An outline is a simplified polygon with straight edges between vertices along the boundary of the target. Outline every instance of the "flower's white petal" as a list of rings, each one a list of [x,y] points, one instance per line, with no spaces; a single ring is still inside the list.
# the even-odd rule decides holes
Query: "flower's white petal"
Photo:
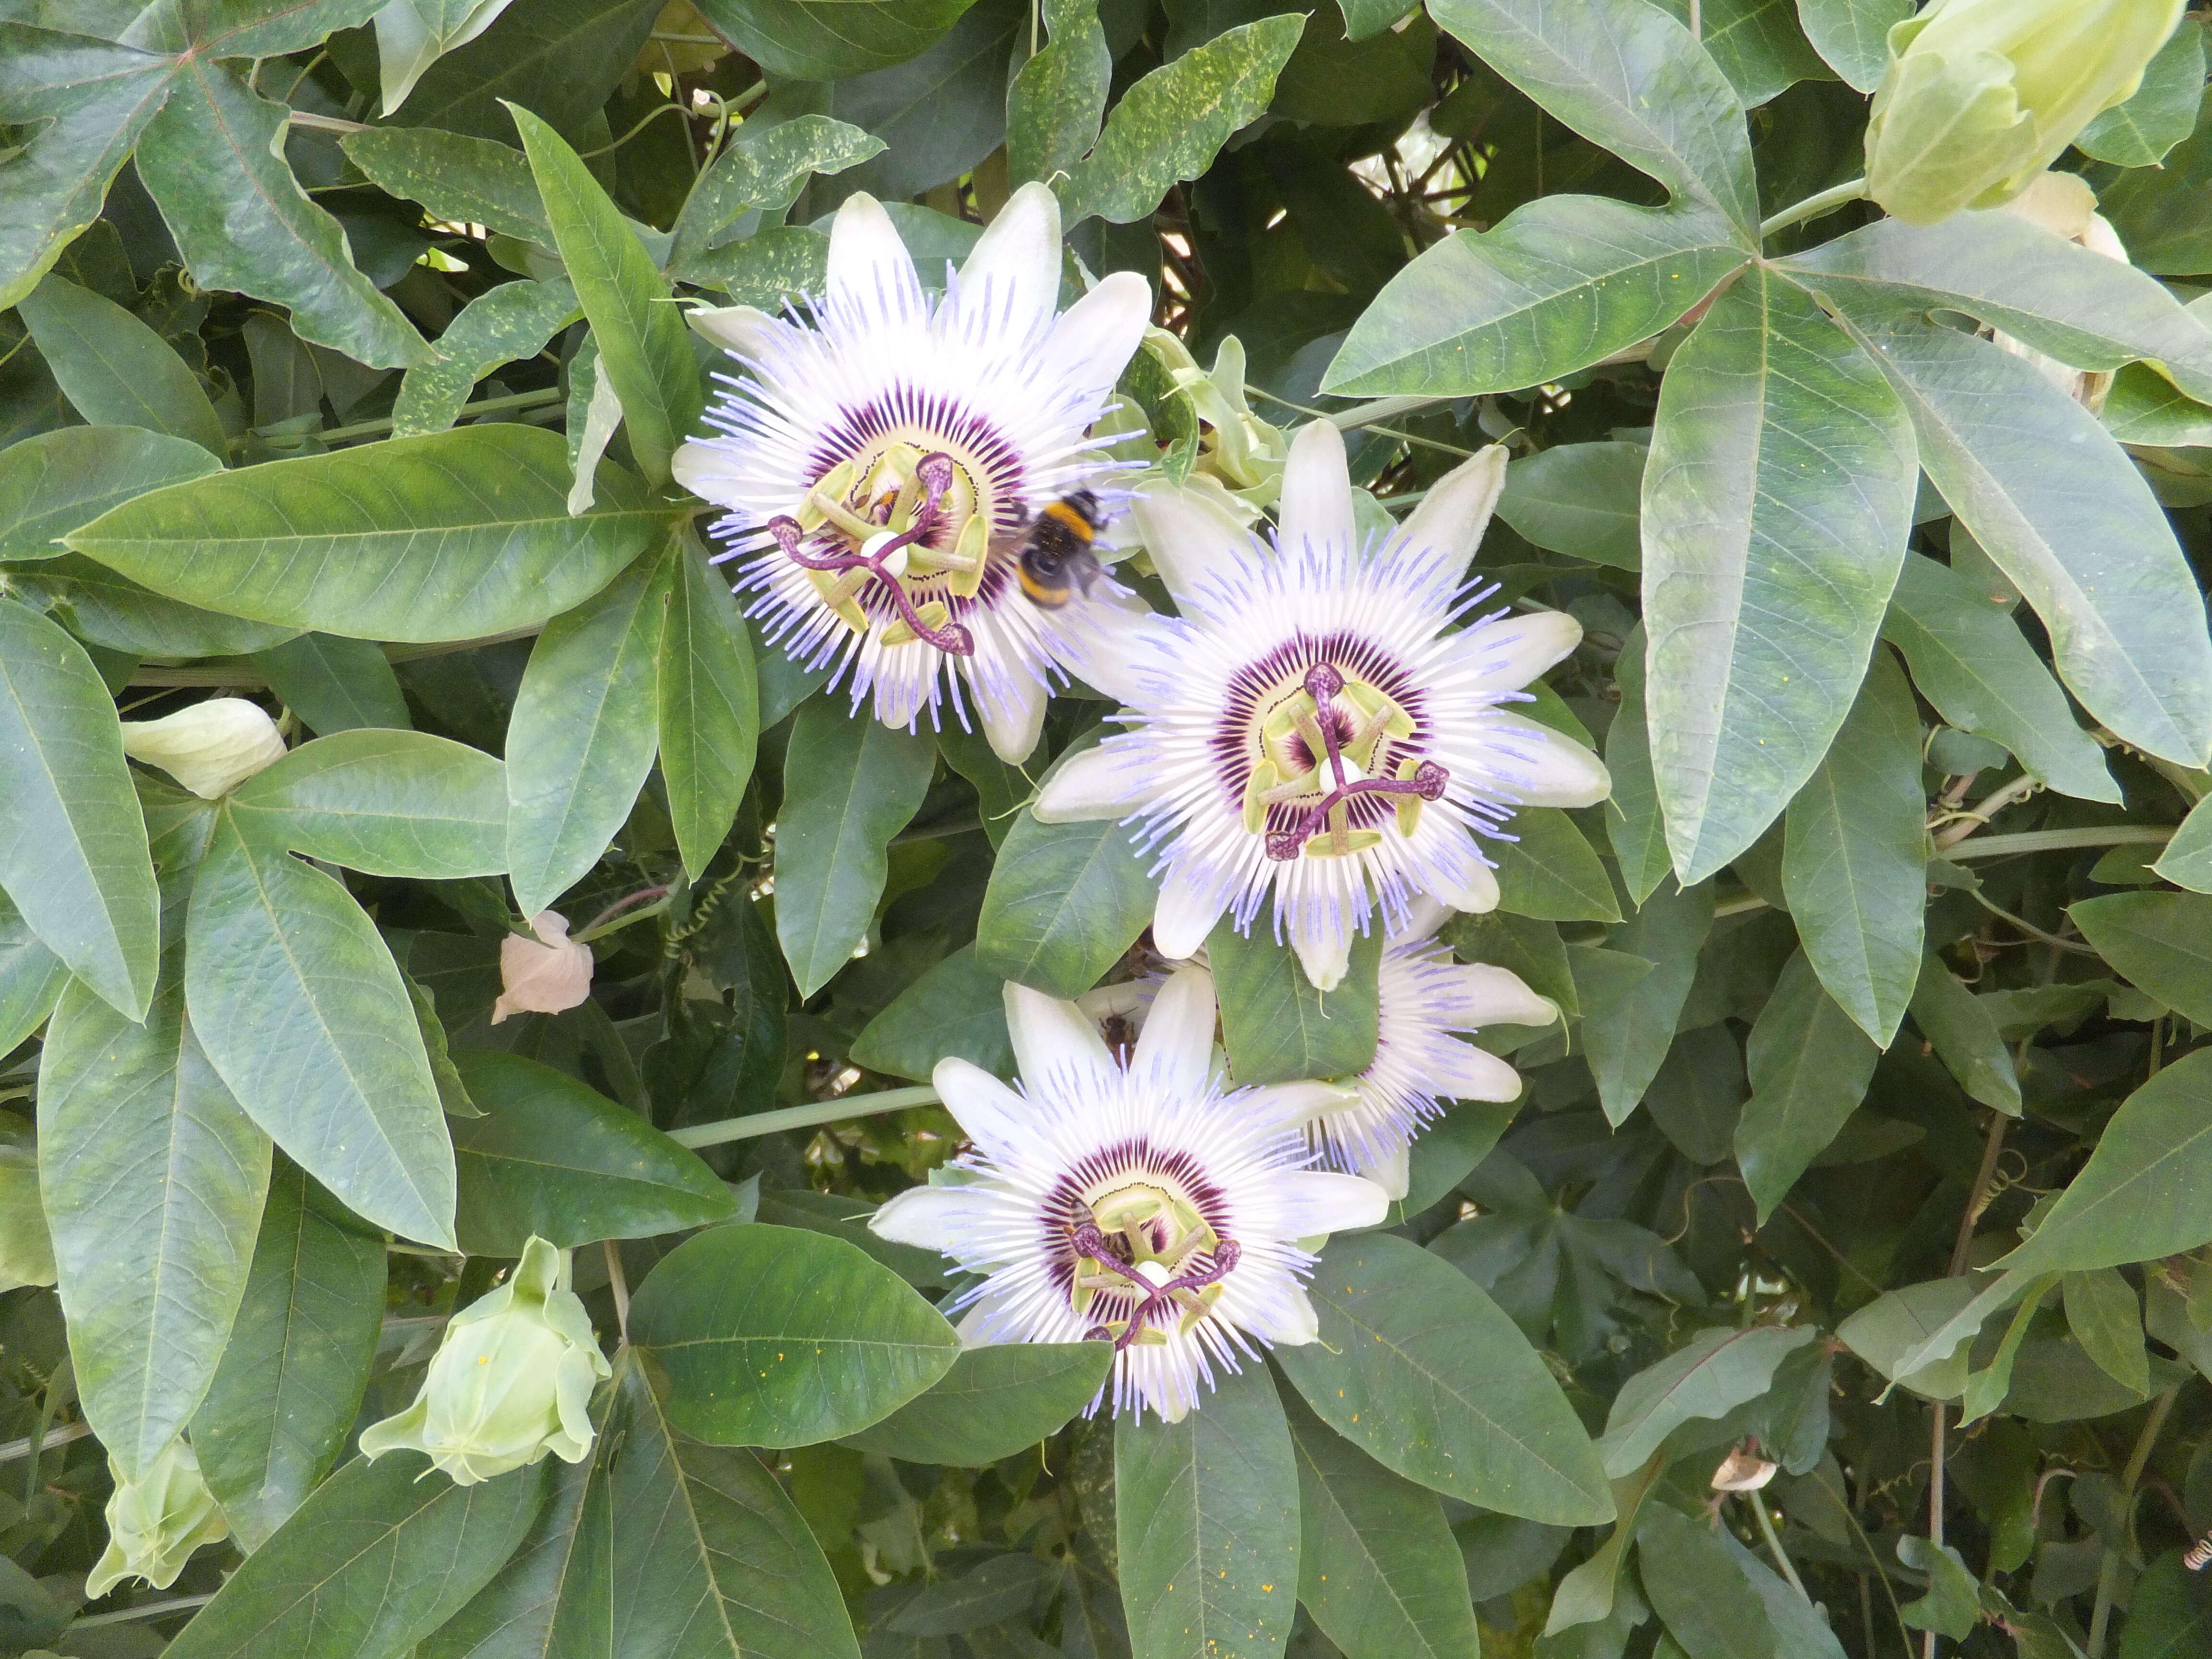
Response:
[[[1006,202],[971,251],[933,326],[937,336],[948,343],[981,348],[998,339],[1015,344],[1032,341],[1051,325],[1059,290],[1061,245],[1058,198],[1041,182],[1021,187]]]
[[[1132,1066],[1146,1069],[1165,1089],[1194,1094],[1203,1092],[1211,1067],[1216,1016],[1214,981],[1208,969],[1194,965],[1182,967],[1172,974],[1156,996],[1136,1045]]]
[[[1611,782],[1608,769],[1592,750],[1573,739],[1534,723],[1509,717],[1498,717],[1498,724],[1534,744],[1534,758],[1517,782],[1516,793],[1519,804],[1530,806],[1581,807],[1600,803],[1610,794]]]
[[[1279,1284],[1269,1286],[1266,1292],[1249,1294],[1237,1304],[1237,1324],[1267,1342],[1281,1347],[1309,1345],[1318,1338],[1318,1316],[1304,1289],[1286,1276]]]
[[[1156,903],[1153,927],[1155,949],[1169,961],[1189,958],[1200,950],[1227,904],[1226,896],[1198,885],[1201,878],[1186,866],[1179,866],[1170,871]]]
[[[1072,1067],[1081,1073],[1109,1074],[1117,1069],[1097,1025],[1073,1004],[1053,998],[1011,981],[1003,988],[1007,1024],[1019,1074],[1030,1088],[1043,1087],[1060,1073]]]
[[[1319,1080],[1304,1080],[1255,1087],[1243,1097],[1243,1109],[1256,1121],[1284,1128],[1300,1127],[1322,1114],[1346,1110],[1358,1104],[1359,1097],[1356,1091],[1331,1083]]]
[[[1382,1158],[1361,1164],[1358,1173],[1379,1187],[1393,1202],[1402,1200],[1407,1194],[1410,1179],[1410,1142],[1400,1142]]]
[[[1438,1042],[1430,1058],[1430,1085],[1439,1097],[1471,1101],[1508,1103],[1519,1098],[1522,1079],[1506,1060],[1461,1041]]]
[[[1039,820],[1051,824],[1124,817],[1147,804],[1158,789],[1158,780],[1147,776],[1118,747],[1101,745],[1077,755],[1065,762],[1042,787],[1033,809]]]
[[[826,288],[831,301],[841,306],[865,309],[887,319],[912,318],[919,313],[921,292],[914,263],[886,210],[876,198],[862,191],[847,198],[834,216],[827,258]]]
[[[1290,446],[1282,486],[1279,513],[1282,541],[1287,547],[1304,543],[1318,547],[1354,548],[1358,543],[1343,435],[1332,421],[1315,420],[1299,429]]]
[[[1470,689],[1487,693],[1518,690],[1537,678],[1543,672],[1571,653],[1583,637],[1581,623],[1566,612],[1553,611],[1513,614],[1480,623],[1461,633],[1455,642],[1460,662],[1476,678]]]
[[[1493,868],[1470,858],[1457,873],[1457,879],[1437,879],[1432,896],[1454,910],[1463,914],[1481,915],[1494,911],[1502,897]]]
[[[1455,914],[1452,908],[1431,894],[1418,894],[1410,901],[1406,925],[1393,931],[1390,937],[1392,942],[1425,939],[1434,935]]]
[[[980,713],[988,739],[997,758],[1017,767],[1034,751],[1041,732],[1048,697],[1047,687],[1036,679],[1018,676],[1011,678],[1004,701],[983,702]]]
[[[1137,532],[1171,595],[1186,611],[1191,601],[1201,595],[1210,576],[1251,556],[1253,544],[1249,533],[1226,512],[1198,492],[1163,483],[1152,485],[1134,498],[1131,510]]]
[[[1278,1200],[1283,1230],[1297,1237],[1309,1237],[1377,1225],[1386,1218],[1390,1199],[1378,1184],[1364,1177],[1326,1170],[1297,1170],[1279,1176]]]
[[[1134,666],[1158,647],[1162,621],[1147,611],[1098,600],[1083,602],[1079,613],[1060,623],[1047,637],[1054,655],[1072,675],[1116,701],[1129,704],[1142,702],[1144,684]]]
[[[777,324],[765,311],[751,306],[739,305],[722,307],[699,307],[689,309],[684,319],[692,331],[726,351],[750,361],[761,356],[765,341]]]
[[[1142,339],[1152,307],[1151,290],[1144,277],[1132,270],[1109,273],[1057,319],[1042,357],[1058,369],[1072,385],[1090,396],[1101,396],[1115,384]]]
[[[1538,1026],[1551,1024],[1559,1016],[1558,1006],[1534,992],[1512,971],[1492,964],[1476,963],[1439,968],[1453,988],[1450,1013],[1462,1024],[1459,1029],[1478,1029],[1494,1024]]]
[[[1290,941],[1308,980],[1316,990],[1326,993],[1340,986],[1348,970],[1352,937],[1339,918],[1314,907],[1299,910],[1291,919]]]
[[[726,452],[714,445],[696,441],[680,443],[672,460],[672,468],[676,482],[696,495],[708,501],[726,501],[730,499],[727,480],[734,469],[734,459]]]
[[[1462,578],[1486,532],[1505,479],[1506,455],[1503,446],[1492,445],[1478,453],[1435,484],[1403,524],[1403,533],[1410,548],[1439,556],[1453,580]]]
[[[887,1240],[957,1256],[963,1254],[972,1230],[973,1201],[960,1187],[939,1188],[924,1185],[910,1188],[893,1196],[876,1210],[868,1220],[869,1231]]]
[[[963,1058],[949,1057],[939,1061],[933,1070],[931,1082],[951,1114],[969,1136],[989,1151],[1019,1143],[1026,1113],[1023,1097],[1001,1080]]]

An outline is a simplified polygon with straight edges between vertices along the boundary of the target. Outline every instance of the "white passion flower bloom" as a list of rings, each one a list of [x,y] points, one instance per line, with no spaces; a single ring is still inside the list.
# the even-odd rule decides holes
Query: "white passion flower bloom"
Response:
[[[1286,933],[1314,986],[1328,991],[1342,980],[1354,931],[1364,932],[1378,902],[1387,927],[1403,927],[1418,895],[1472,913],[1495,908],[1498,888],[1475,834],[1500,834],[1516,805],[1589,805],[1609,792],[1607,769],[1587,748],[1506,710],[1531,680],[1575,647],[1581,627],[1565,613],[1498,614],[1447,632],[1482,596],[1465,574],[1504,482],[1504,453],[1493,446],[1445,477],[1395,532],[1369,544],[1358,533],[1340,434],[1318,421],[1294,439],[1285,470],[1279,532],[1269,544],[1233,530],[1224,516],[1161,489],[1137,500],[1135,523],[1182,614],[1172,618],[1086,605],[1058,637],[1073,672],[1126,704],[1127,729],[1068,763],[1046,785],[1034,810],[1047,823],[1136,817],[1164,875],[1152,927],[1156,948],[1170,959],[1193,955],[1225,911],[1244,932],[1272,893],[1276,935]]]
[[[1410,1144],[1453,1100],[1508,1103],[1519,1097],[1522,1082],[1513,1066],[1456,1036],[1495,1024],[1546,1026],[1559,1017],[1558,1008],[1502,966],[1457,963],[1436,933],[1450,914],[1431,899],[1416,900],[1409,926],[1388,938],[1378,972],[1378,1033],[1375,1058],[1352,1082],[1357,1104],[1319,1115],[1309,1127],[1309,1136],[1325,1163],[1373,1179],[1394,1200],[1407,1195]]]
[[[1021,1085],[1017,1090],[957,1057],[938,1064],[932,1082],[975,1146],[934,1183],[896,1195],[870,1221],[879,1236],[942,1252],[984,1279],[963,1299],[962,1336],[970,1345],[1111,1340],[1117,1351],[1110,1385],[1114,1410],[1152,1411],[1174,1422],[1197,1405],[1218,1364],[1234,1370],[1262,1344],[1298,1345],[1316,1340],[1318,1322],[1303,1285],[1315,1259],[1305,1245],[1330,1232],[1380,1223],[1388,1206],[1382,1189],[1359,1176],[1310,1169],[1304,1125],[1316,1110],[1346,1103],[1346,1092],[1316,1082],[1227,1090],[1213,1066],[1214,991],[1205,969],[1183,967],[1160,988],[1126,1065],[1118,1063],[1085,1011],[1010,983],[1005,994]]]
[[[1014,192],[933,309],[913,262],[883,205],[863,193],[847,198],[833,222],[824,296],[805,322],[735,307],[717,313],[714,336],[747,367],[703,417],[720,434],[684,444],[675,460],[679,481],[730,513],[716,526],[749,560],[741,580],[771,640],[810,668],[837,659],[856,709],[868,696],[884,724],[910,728],[925,708],[935,722],[946,687],[964,726],[963,680],[996,753],[1017,763],[1034,748],[1049,689],[1042,617],[1016,580],[1020,535],[1034,514],[1063,496],[1098,483],[1110,463],[1089,434],[1146,326],[1150,290],[1135,273],[1110,274],[1064,313],[1057,312],[1062,257],[1059,207],[1049,188],[1035,183]]]

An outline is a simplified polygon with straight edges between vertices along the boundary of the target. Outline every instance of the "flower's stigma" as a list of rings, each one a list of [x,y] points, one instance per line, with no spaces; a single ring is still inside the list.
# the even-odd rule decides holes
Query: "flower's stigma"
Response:
[[[809,571],[824,573],[860,572],[875,580],[890,599],[912,635],[951,655],[965,656],[974,653],[973,635],[962,624],[944,620],[945,606],[933,604],[917,609],[900,580],[908,568],[908,549],[918,544],[934,526],[938,506],[950,481],[951,462],[940,454],[924,458],[922,466],[937,460],[941,467],[924,476],[927,495],[921,511],[908,527],[895,533],[872,527],[859,550],[810,554],[803,547],[804,531],[799,521],[785,514],[771,520],[766,526],[786,556]],[[838,587],[832,603],[850,603],[853,590]]]
[[[1290,861],[1306,854],[1341,858],[1380,839],[1373,831],[1354,832],[1344,803],[1361,793],[1390,794],[1432,803],[1443,796],[1450,775],[1435,761],[1407,756],[1399,761],[1396,777],[1370,777],[1348,750],[1365,752],[1370,763],[1381,758],[1384,738],[1395,723],[1411,726],[1395,703],[1382,693],[1370,690],[1376,708],[1354,711],[1359,717],[1347,740],[1339,735],[1345,718],[1334,701],[1347,688],[1345,676],[1330,663],[1318,662],[1308,667],[1300,684],[1312,708],[1301,707],[1295,697],[1284,706],[1308,755],[1321,751],[1334,784],[1319,801],[1301,810],[1288,826],[1267,831],[1264,848],[1270,860]],[[1286,783],[1258,790],[1262,806],[1284,803],[1310,793],[1320,780],[1320,765]],[[1264,760],[1253,774],[1255,785],[1267,767]],[[1409,817],[1407,805],[1401,805],[1401,818]],[[1326,836],[1316,833],[1325,823]]]
[[[1212,1264],[1205,1268],[1190,1267],[1158,1282],[1141,1269],[1150,1264],[1158,1273],[1160,1258],[1145,1253],[1131,1266],[1094,1222],[1075,1227],[1070,1241],[1081,1257],[1073,1298],[1081,1297],[1080,1312],[1088,1308],[1091,1292],[1125,1284],[1145,1294],[1125,1318],[1091,1326],[1086,1340],[1111,1340],[1118,1352],[1142,1339],[1156,1310],[1180,1305],[1184,1322],[1205,1316],[1219,1297],[1203,1297],[1195,1293],[1216,1285],[1237,1267],[1243,1249],[1232,1239],[1219,1239],[1208,1247],[1193,1236],[1179,1241],[1170,1254],[1190,1261],[1204,1255]],[[1205,1238],[1214,1237],[1200,1225]]]

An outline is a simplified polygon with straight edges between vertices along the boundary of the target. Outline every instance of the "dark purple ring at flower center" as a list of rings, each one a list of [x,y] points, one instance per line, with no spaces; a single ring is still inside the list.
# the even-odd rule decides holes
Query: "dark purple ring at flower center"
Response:
[[[1095,1224],[1086,1223],[1074,1230],[1070,1242],[1081,1255],[1098,1261],[1103,1267],[1146,1293],[1130,1314],[1123,1334],[1114,1340],[1117,1353],[1129,1346],[1141,1334],[1156,1307],[1172,1304],[1176,1291],[1200,1289],[1217,1283],[1235,1269],[1241,1257],[1241,1246],[1234,1240],[1222,1239],[1210,1253],[1214,1266],[1208,1269],[1188,1272],[1157,1286],[1122,1261]],[[1111,1334],[1103,1324],[1086,1332],[1086,1340],[1109,1340]]]
[[[1288,861],[1299,858],[1307,841],[1332,810],[1353,795],[1366,793],[1419,795],[1424,801],[1433,802],[1443,797],[1449,781],[1449,771],[1432,759],[1421,761],[1410,779],[1345,779],[1338,732],[1334,721],[1325,718],[1317,722],[1327,750],[1327,762],[1336,781],[1335,787],[1321,802],[1305,810],[1291,827],[1267,833],[1264,849],[1270,860]],[[1302,684],[1320,710],[1327,712],[1330,701],[1344,688],[1344,676],[1328,663],[1317,663],[1307,669]]]
[[[766,526],[786,556],[806,569],[830,573],[865,569],[890,597],[903,621],[917,638],[951,655],[971,656],[975,649],[971,632],[963,624],[950,621],[941,628],[932,628],[922,620],[900,581],[884,568],[884,562],[894,553],[924,538],[934,528],[941,501],[953,478],[953,462],[943,452],[933,452],[919,461],[915,472],[927,494],[912,526],[884,543],[872,555],[860,551],[811,556],[802,550],[803,527],[793,518],[781,514],[769,520]]]

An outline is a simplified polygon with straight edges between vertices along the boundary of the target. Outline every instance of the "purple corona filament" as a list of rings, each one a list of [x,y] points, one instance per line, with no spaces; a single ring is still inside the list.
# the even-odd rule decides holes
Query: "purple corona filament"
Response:
[[[919,541],[934,527],[943,497],[951,481],[953,463],[943,452],[932,452],[916,465],[916,474],[927,493],[912,526],[884,543],[873,555],[856,551],[811,556],[802,550],[803,529],[793,517],[779,514],[766,525],[784,555],[806,569],[827,573],[865,569],[887,593],[908,627],[921,640],[951,655],[970,656],[975,648],[971,633],[962,624],[949,621],[942,629],[933,629],[923,622],[900,581],[884,568],[884,562],[893,553]]]
[[[1178,1291],[1199,1290],[1219,1281],[1234,1270],[1241,1256],[1241,1246],[1233,1240],[1222,1240],[1210,1253],[1214,1265],[1209,1270],[1188,1272],[1156,1287],[1119,1259],[1096,1224],[1086,1223],[1074,1230],[1071,1242],[1080,1255],[1098,1261],[1103,1267],[1146,1293],[1129,1316],[1125,1331],[1114,1343],[1118,1353],[1135,1341],[1156,1307],[1170,1303]],[[1102,1324],[1087,1334],[1089,1340],[1106,1340],[1109,1334]]]
[[[1318,722],[1335,787],[1321,802],[1302,812],[1291,828],[1267,832],[1266,838],[1266,856],[1279,862],[1297,860],[1317,823],[1324,823],[1331,811],[1353,795],[1364,793],[1414,794],[1431,803],[1443,797],[1449,781],[1448,770],[1434,761],[1423,760],[1411,779],[1365,779],[1346,781],[1334,722],[1324,718]],[[1344,677],[1330,664],[1318,663],[1307,669],[1302,684],[1324,714],[1331,700],[1343,689]]]

